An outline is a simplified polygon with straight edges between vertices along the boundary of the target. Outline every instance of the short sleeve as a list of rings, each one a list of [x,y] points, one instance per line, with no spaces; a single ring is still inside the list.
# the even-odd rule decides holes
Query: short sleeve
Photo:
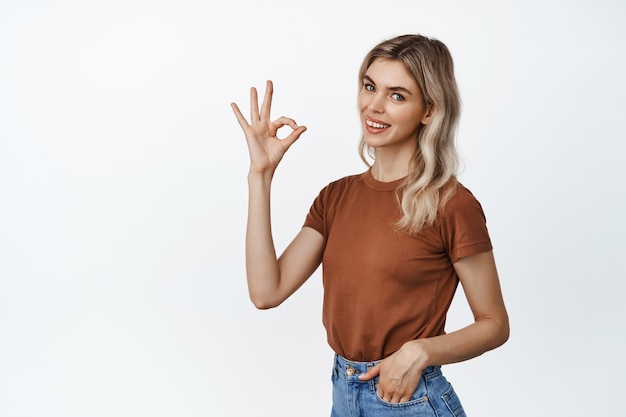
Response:
[[[461,258],[492,250],[492,245],[486,223],[486,219],[481,205],[471,192],[459,183],[457,188],[445,205],[439,220],[440,229],[443,243],[453,264]]]
[[[303,227],[309,227],[317,231],[325,237],[325,204],[327,199],[328,187],[325,187],[318,195],[313,202],[306,217],[304,222]]]

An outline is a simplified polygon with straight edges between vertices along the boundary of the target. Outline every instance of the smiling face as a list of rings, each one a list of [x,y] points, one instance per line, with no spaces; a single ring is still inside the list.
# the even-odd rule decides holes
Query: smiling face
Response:
[[[401,61],[378,58],[369,67],[366,71],[362,81],[362,87],[359,95],[358,104],[363,130],[363,137],[368,146],[378,149],[386,149],[412,153],[416,147],[416,143],[421,124],[427,124],[430,117],[429,107],[425,103],[420,89],[413,77]]]

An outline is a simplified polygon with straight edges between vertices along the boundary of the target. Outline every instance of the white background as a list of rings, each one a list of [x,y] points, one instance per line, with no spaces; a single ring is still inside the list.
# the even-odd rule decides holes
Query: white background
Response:
[[[453,54],[464,106],[458,141],[465,164],[461,179],[481,201],[487,216],[512,325],[509,343],[472,361],[445,367],[470,416],[625,416],[624,301],[625,198],[624,150],[626,4],[619,0],[529,1],[237,1],[149,0],[75,1],[1,0],[0,5],[0,415],[4,417],[38,416],[326,416],[330,410],[330,353],[321,323],[321,287],[319,271],[279,309],[257,312],[249,301],[245,284],[243,247],[247,194],[247,148],[228,103],[237,101],[247,114],[249,87],[273,78],[276,90],[274,116],[288,115],[310,128],[289,152],[275,176],[273,208],[276,241],[279,251],[296,234],[315,195],[328,181],[366,169],[357,156],[356,76],[362,58],[379,40],[404,33],[421,33],[444,40]],[[461,293],[450,311],[448,331],[469,324],[471,317]]]

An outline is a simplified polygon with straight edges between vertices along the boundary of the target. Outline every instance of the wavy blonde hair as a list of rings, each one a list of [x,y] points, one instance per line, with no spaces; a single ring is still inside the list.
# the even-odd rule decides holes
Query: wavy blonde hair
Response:
[[[459,121],[461,104],[457,85],[454,74],[453,60],[447,47],[441,41],[420,35],[414,34],[399,36],[382,42],[373,48],[364,59],[359,72],[359,82],[362,89],[365,74],[370,65],[377,59],[390,59],[402,62],[414,78],[422,93],[425,105],[431,108],[432,115],[429,122],[419,128],[417,145],[410,164],[408,176],[398,191],[398,198],[403,214],[397,225],[399,230],[413,234],[434,224],[438,214],[454,191],[457,183],[456,175],[459,165],[459,159],[455,144],[456,129]],[[359,152],[362,159],[370,167],[367,157],[375,159],[375,149],[369,148],[361,136]]]

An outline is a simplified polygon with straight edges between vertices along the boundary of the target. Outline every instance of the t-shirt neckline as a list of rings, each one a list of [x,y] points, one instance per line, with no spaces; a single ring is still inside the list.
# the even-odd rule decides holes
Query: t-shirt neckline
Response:
[[[371,168],[363,173],[363,178],[366,185],[370,188],[377,191],[391,191],[395,190],[405,181],[406,177],[401,178],[390,182],[384,182],[376,180],[373,176],[371,172]]]

